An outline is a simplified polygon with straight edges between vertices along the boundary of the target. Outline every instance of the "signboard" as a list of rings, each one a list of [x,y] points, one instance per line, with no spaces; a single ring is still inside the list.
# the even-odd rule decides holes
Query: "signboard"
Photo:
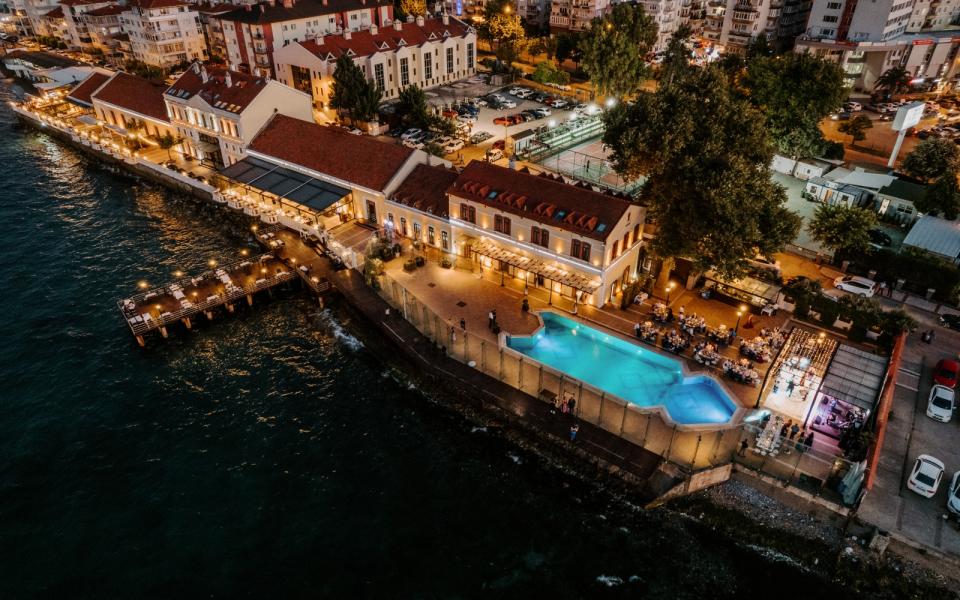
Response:
[[[893,131],[903,131],[912,127],[918,124],[922,118],[925,105],[923,102],[914,102],[900,107],[897,112],[892,125]]]

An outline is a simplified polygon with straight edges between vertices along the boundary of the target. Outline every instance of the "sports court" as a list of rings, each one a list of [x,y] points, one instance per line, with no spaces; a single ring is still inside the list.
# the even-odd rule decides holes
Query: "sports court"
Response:
[[[625,192],[629,194],[635,193],[643,183],[643,178],[627,181],[622,178],[613,170],[612,165],[608,162],[609,150],[605,148],[600,138],[596,138],[540,160],[539,165],[548,170],[556,172],[569,177],[604,187],[611,190]]]

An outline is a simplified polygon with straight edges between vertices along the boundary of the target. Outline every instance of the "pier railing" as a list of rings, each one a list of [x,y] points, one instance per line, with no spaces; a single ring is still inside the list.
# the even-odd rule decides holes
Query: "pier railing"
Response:
[[[388,275],[382,275],[379,295],[428,339],[444,349],[449,356],[517,389],[546,402],[575,400],[574,411],[577,416],[654,453],[673,463],[692,470],[729,463],[736,452],[742,437],[742,425],[691,426],[675,424],[662,417],[658,408],[640,407],[545,365],[504,350],[498,343],[463,330],[435,312],[397,281]]]

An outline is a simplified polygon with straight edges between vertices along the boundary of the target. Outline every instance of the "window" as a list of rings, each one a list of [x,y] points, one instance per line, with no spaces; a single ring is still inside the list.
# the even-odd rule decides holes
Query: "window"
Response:
[[[407,226],[407,222],[405,217],[401,217],[400,220],[400,231],[401,235],[405,237],[408,236]]]
[[[465,203],[461,203],[460,208],[460,216],[461,220],[465,221],[476,224],[476,218],[475,207]]]
[[[446,48],[446,74],[452,74],[454,69],[454,55],[453,48]]]
[[[611,260],[616,258],[619,254],[619,240],[615,241],[614,242],[612,247],[611,256]]]
[[[383,64],[381,63],[374,66],[375,80],[377,88],[381,91],[385,89],[384,71]]]
[[[494,227],[495,231],[502,233],[509,236],[511,233],[511,222],[508,217],[504,217],[500,215],[495,215],[494,223]]]
[[[633,231],[633,239],[634,243],[638,242],[640,239],[640,223],[637,223],[634,228]]]
[[[443,250],[449,250],[449,236],[447,231],[441,231],[441,245]]]
[[[549,230],[535,226],[531,227],[531,240],[533,244],[539,245],[545,247],[549,247]]]
[[[575,258],[578,258],[585,261],[590,261],[590,244],[574,239],[571,243],[571,250],[570,255]]]
[[[433,226],[428,226],[428,240],[427,240],[430,245],[435,245],[435,230]]]
[[[823,18],[823,22],[826,23],[836,23],[838,20],[838,16],[832,15],[825,15]]]
[[[409,85],[409,74],[408,59],[405,57],[400,59],[400,82],[402,87],[405,87]]]
[[[630,246],[630,232],[628,231],[623,238],[622,249],[625,253]]]
[[[429,55],[425,58],[424,67],[424,77],[428,80],[432,78],[432,71],[433,63],[432,59]]]
[[[422,228],[420,223],[414,221],[413,227],[414,239],[418,240],[422,240]]]
[[[474,46],[471,42],[467,46],[467,68],[473,68],[474,64]]]
[[[828,2],[827,5],[827,9],[831,10],[835,10],[840,8],[842,3],[838,2]]]

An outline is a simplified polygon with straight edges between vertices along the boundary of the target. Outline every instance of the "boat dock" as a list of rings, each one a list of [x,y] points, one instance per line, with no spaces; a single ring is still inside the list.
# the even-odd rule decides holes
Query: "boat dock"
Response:
[[[119,309],[140,346],[145,346],[145,334],[158,330],[164,338],[168,336],[168,327],[179,322],[189,329],[193,327],[191,318],[201,314],[212,320],[214,316],[214,309],[224,305],[232,314],[236,302],[245,299],[252,306],[254,294],[295,279],[300,273],[282,259],[268,253],[211,269],[197,276],[182,278],[163,286],[145,290],[130,297],[116,301]]]

